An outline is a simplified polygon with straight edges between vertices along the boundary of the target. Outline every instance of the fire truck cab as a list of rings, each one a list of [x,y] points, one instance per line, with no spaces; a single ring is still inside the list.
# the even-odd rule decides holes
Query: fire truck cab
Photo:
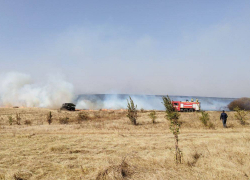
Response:
[[[182,112],[190,112],[199,111],[200,109],[200,102],[197,100],[196,102],[182,101],[172,101],[173,106],[175,107],[177,111]]]

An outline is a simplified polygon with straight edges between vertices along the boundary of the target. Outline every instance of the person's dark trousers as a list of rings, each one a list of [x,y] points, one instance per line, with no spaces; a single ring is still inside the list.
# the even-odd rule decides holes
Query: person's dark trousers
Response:
[[[225,128],[227,128],[226,122],[227,120],[226,119],[222,119],[224,129]]]

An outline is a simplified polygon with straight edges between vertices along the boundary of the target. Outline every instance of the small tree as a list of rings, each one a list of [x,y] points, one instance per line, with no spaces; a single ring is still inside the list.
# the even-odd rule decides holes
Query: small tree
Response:
[[[49,124],[49,126],[52,122],[52,112],[50,111],[47,115],[47,121]]]
[[[134,103],[131,97],[129,97],[128,103],[127,108],[128,106],[128,112],[127,116],[134,125],[137,125],[136,118],[137,120],[137,105],[134,105]]]
[[[209,128],[210,129],[214,129],[215,127],[213,123],[211,121],[210,123],[210,118],[208,113],[204,111],[201,111],[201,117],[199,118],[202,123],[204,126]]]
[[[16,121],[17,125],[21,125],[21,120],[20,113],[16,113]]]
[[[207,112],[203,111],[201,111],[201,117],[199,118],[203,125],[207,127],[208,123],[208,122],[210,119],[209,114]]]
[[[10,125],[14,124],[13,123],[13,119],[12,116],[8,116],[9,124]]]
[[[182,154],[180,149],[179,148],[178,143],[179,141],[178,136],[180,132],[179,129],[180,129],[180,125],[179,118],[180,114],[175,108],[172,103],[172,102],[168,95],[167,97],[162,97],[163,99],[163,103],[165,107],[166,111],[166,116],[164,117],[170,121],[170,129],[172,132],[175,138],[175,159],[177,164],[181,163],[182,161]]]
[[[245,110],[241,110],[238,106],[235,108],[234,107],[234,111],[236,111],[235,118],[240,121],[241,126],[242,125],[245,125],[246,123],[246,118],[247,112]]]
[[[149,114],[149,116],[151,119],[153,124],[155,124],[155,120],[157,117],[156,118],[156,113],[157,112],[153,111]]]

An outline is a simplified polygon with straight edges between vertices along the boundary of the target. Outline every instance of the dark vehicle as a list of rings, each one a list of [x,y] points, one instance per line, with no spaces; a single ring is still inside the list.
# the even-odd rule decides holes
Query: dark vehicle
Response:
[[[64,103],[60,109],[63,110],[75,111],[75,107],[76,105],[72,103]]]

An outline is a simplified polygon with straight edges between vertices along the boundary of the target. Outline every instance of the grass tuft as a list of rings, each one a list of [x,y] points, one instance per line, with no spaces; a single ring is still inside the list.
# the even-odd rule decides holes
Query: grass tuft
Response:
[[[69,123],[69,119],[66,115],[66,117],[60,117],[59,119],[59,123],[62,124],[68,124]]]

